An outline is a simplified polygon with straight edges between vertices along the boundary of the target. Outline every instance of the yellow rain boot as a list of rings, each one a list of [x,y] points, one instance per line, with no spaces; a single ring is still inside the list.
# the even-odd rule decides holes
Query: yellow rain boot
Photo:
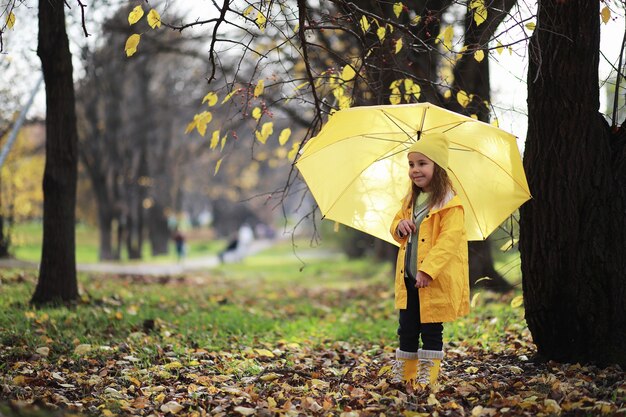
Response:
[[[416,381],[417,389],[425,389],[428,387],[435,390],[437,386],[437,380],[439,375],[441,362],[444,356],[443,351],[425,350],[420,349],[418,352],[419,369]]]
[[[415,380],[417,376],[418,356],[418,352],[407,352],[397,349],[396,352],[396,358],[393,363],[392,372],[392,377],[390,381],[393,384],[399,384]]]

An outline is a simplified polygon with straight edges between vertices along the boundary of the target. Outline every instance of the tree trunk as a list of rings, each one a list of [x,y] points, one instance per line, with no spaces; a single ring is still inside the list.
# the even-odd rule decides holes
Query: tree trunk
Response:
[[[487,288],[494,291],[501,292],[510,291],[513,287],[495,268],[493,258],[491,251],[491,241],[488,239],[483,241],[475,241],[469,242],[469,270],[470,286],[475,287]],[[486,277],[489,279],[481,279]]]
[[[108,260],[120,260],[115,255],[112,244],[113,221],[114,217],[112,211],[99,204],[98,207],[99,240],[99,258],[101,261]]]
[[[39,19],[38,54],[41,59],[46,89],[46,162],[43,181],[44,204],[43,243],[38,283],[31,300],[34,305],[53,303],[70,302],[78,298],[75,253],[75,216],[77,173],[77,133],[72,61],[65,25],[64,2],[60,0],[39,0]]]
[[[171,235],[168,224],[168,220],[164,213],[164,208],[158,203],[148,210],[148,220],[149,240],[150,238],[152,256],[167,254],[169,251],[169,242],[171,238]]]
[[[9,256],[9,248],[10,244],[8,230],[5,234],[4,216],[0,215],[0,258],[5,258]]]
[[[6,258],[9,256],[10,238],[10,231],[5,222],[5,218],[0,212],[0,258]],[[0,209],[2,208],[2,204],[1,181],[0,184]]]
[[[539,3],[537,26],[531,39],[528,90],[529,127],[524,156],[524,164],[533,198],[521,208],[520,247],[526,320],[541,357],[563,362],[626,363],[626,224],[624,218],[626,203],[624,137],[615,137],[599,112],[598,68],[600,32],[599,1],[572,1],[546,0]]]

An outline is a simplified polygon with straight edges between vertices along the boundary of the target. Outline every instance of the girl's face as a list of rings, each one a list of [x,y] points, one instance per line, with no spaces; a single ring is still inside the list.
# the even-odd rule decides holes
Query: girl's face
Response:
[[[429,192],[429,186],[433,176],[435,163],[420,152],[412,152],[408,154],[409,172],[409,176],[414,184],[425,192]]]

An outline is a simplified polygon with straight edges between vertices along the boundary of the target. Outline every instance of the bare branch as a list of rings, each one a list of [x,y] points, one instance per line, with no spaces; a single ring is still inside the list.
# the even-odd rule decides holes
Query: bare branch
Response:
[[[315,81],[308,57],[308,51],[307,47],[308,43],[306,39],[306,12],[307,8],[306,4],[306,0],[298,0],[299,12],[299,29],[298,31],[300,40],[302,47],[302,52],[306,69],[315,103],[317,118],[321,120],[322,112],[320,105],[320,100],[316,92]]]
[[[85,37],[89,37],[90,35],[87,30],[86,26],[85,9],[87,7],[81,0],[77,0],[79,7],[80,5],[81,11],[81,18],[82,26]]]
[[[220,26],[225,20],[226,13],[229,9],[229,0],[224,0],[220,13],[220,16],[213,29],[213,33],[211,43],[209,50],[209,57],[211,65],[211,72],[208,78],[208,83],[215,79],[216,68],[215,59],[215,44],[217,40],[217,33]]]

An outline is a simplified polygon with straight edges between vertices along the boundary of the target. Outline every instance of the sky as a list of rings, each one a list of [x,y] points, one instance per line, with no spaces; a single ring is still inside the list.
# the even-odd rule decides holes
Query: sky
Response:
[[[492,89],[492,103],[501,128],[510,132],[518,137],[518,145],[522,150],[527,128],[526,105],[526,76],[528,65],[526,43],[522,42],[511,47],[510,51],[505,51],[500,54],[492,50],[490,57],[490,66]],[[5,33],[5,50],[0,56],[1,84],[10,85],[18,91],[23,103],[27,101],[30,91],[36,84],[40,65],[36,52],[36,12],[34,8],[27,9],[23,6],[16,11],[17,19],[14,29]],[[604,80],[610,74],[611,62],[616,66],[619,58],[621,43],[625,28],[623,12],[614,6],[612,18],[607,24],[601,24],[601,49],[607,60],[601,57],[600,70],[600,81]],[[515,41],[531,35],[531,31],[521,25],[514,25],[515,22],[534,15],[537,2],[530,0],[520,0],[520,7],[512,12],[513,18],[500,28],[501,33],[512,26],[516,28],[508,31],[500,40],[504,43]],[[95,42],[96,35],[85,40],[78,20],[80,15],[77,6],[69,12],[68,24],[74,39],[79,39],[83,42]],[[42,87],[28,116],[45,114],[45,100]],[[88,13],[87,29],[93,33],[98,25],[96,20],[103,17]],[[601,94],[601,112],[606,105],[605,94]],[[2,70],[6,60],[10,61],[9,70]],[[75,79],[80,72],[75,70]],[[72,45],[75,53],[77,45]],[[120,45],[120,54],[124,48]],[[622,16],[617,16],[618,11]]]

